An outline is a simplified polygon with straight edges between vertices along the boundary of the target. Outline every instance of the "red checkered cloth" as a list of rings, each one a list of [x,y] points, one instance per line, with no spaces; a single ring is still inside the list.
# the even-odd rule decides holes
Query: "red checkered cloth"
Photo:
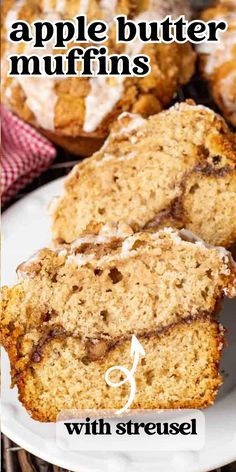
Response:
[[[1,106],[2,147],[1,178],[2,205],[8,201],[20,190],[32,181],[36,177],[49,167],[56,155],[56,149],[47,139],[43,137],[32,127],[25,123],[3,106]]]

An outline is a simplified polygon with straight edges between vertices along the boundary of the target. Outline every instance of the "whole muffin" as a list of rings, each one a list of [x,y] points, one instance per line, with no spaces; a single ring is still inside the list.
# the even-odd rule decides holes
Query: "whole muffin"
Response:
[[[204,76],[208,81],[211,92],[214,99],[228,121],[236,127],[236,4],[235,0],[219,0],[211,7],[202,12],[202,19],[206,21],[216,19],[220,20],[222,19],[228,21],[228,30],[222,34],[220,42],[215,45],[205,43],[198,46],[198,51],[200,54],[200,66]]]
[[[8,37],[12,22],[20,18],[29,22],[39,19],[57,20],[62,19],[70,19],[79,14],[87,13],[88,21],[103,19],[111,23],[107,45],[110,54],[128,52],[132,57],[132,42],[128,46],[121,44],[117,45],[115,41],[115,26],[111,20],[118,14],[124,14],[134,20],[163,19],[168,13],[177,18],[180,14],[190,15],[185,0],[172,1],[148,0],[30,0],[5,0],[3,6],[2,40],[3,74],[3,86],[2,90],[3,102],[23,119],[40,129],[42,133],[58,144],[76,154],[89,155],[99,148],[107,135],[114,120],[122,111],[134,112],[146,116],[157,113],[172,100],[179,87],[190,79],[194,71],[195,55],[190,44],[150,44],[140,47],[140,51],[150,56],[152,71],[147,77],[116,78],[112,77],[82,78],[76,77],[63,79],[52,77],[25,77],[7,78],[8,55],[16,53],[30,52],[23,43],[17,46],[9,42]],[[53,50],[49,43],[42,54],[58,54],[58,50]],[[38,55],[41,50],[35,50]]]

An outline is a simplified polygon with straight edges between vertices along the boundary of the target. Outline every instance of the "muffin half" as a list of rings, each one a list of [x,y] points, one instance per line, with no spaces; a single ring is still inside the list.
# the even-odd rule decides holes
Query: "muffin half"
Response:
[[[3,344],[9,355],[11,363],[12,382],[18,386],[20,399],[32,417],[41,421],[56,421],[57,414],[67,409],[121,409],[129,397],[130,388],[128,381],[115,390],[107,385],[104,377],[107,369],[113,366],[121,365],[131,369],[130,348],[131,338],[134,333],[143,345],[145,356],[139,364],[135,376],[137,390],[132,408],[150,409],[167,408],[202,408],[213,403],[220,383],[219,362],[224,340],[223,328],[214,319],[224,294],[232,297],[236,295],[236,271],[231,255],[225,249],[211,248],[187,233],[166,228],[154,233],[144,232],[133,234],[130,228],[120,226],[115,228],[105,227],[97,237],[88,235],[57,251],[44,249],[18,268],[19,283],[11,288],[3,287],[3,315],[2,320]],[[116,377],[112,381],[122,380]]]
[[[156,228],[162,226],[172,226],[189,229],[209,243],[215,245],[231,246],[236,240],[236,146],[234,134],[230,132],[223,119],[208,108],[197,106],[190,102],[177,105],[145,120],[139,115],[122,114],[116,122],[108,139],[101,150],[90,158],[75,167],[66,179],[65,183],[64,194],[53,202],[51,208],[53,223],[52,227],[54,238],[60,242],[71,242],[84,232],[98,232],[100,225],[117,221],[128,223],[136,231],[145,228]]]

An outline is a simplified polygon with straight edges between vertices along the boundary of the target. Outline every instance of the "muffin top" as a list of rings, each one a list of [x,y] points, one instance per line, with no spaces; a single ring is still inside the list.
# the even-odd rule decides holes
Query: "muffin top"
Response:
[[[210,109],[200,105],[196,106],[191,100],[174,106],[145,120],[139,115],[124,113],[116,121],[108,138],[100,151],[76,165],[66,179],[62,197],[54,199],[50,207],[53,223],[52,228],[54,239],[61,242],[71,242],[83,233],[98,233],[100,225],[118,221],[129,224],[135,230],[168,226],[186,228],[198,235],[209,244],[228,246],[236,242],[236,144],[234,134],[230,132],[223,119]]]
[[[197,46],[197,50],[200,54],[200,65],[204,75],[210,83],[213,97],[227,120],[236,126],[236,4],[235,0],[220,0],[202,12],[202,18],[204,21],[217,20],[223,20],[227,21],[228,25],[227,31],[223,33],[219,42],[214,45],[205,43]]]
[[[48,130],[62,136],[73,137],[81,136],[104,137],[108,134],[110,126],[116,117],[123,111],[129,111],[146,116],[159,112],[173,97],[180,85],[188,81],[194,70],[194,62],[195,56],[189,44],[146,44],[134,42],[127,44],[117,44],[115,40],[115,25],[113,21],[114,16],[123,14],[134,21],[155,19],[160,20],[170,13],[174,18],[184,13],[190,15],[185,0],[163,2],[159,0],[18,0],[5,0],[3,7],[2,42],[3,72],[3,102],[26,121],[44,130]],[[149,75],[144,77],[73,77],[63,78],[50,76],[38,77],[29,76],[7,77],[8,62],[7,57],[12,54],[32,54],[32,47],[29,43],[11,44],[8,38],[12,23],[18,19],[24,20],[30,23],[39,19],[46,19],[50,21],[56,21],[62,19],[71,19],[80,14],[87,14],[88,22],[101,19],[109,23],[109,38],[106,44],[109,54],[119,54],[126,53],[130,56],[141,52],[150,56],[151,71]],[[48,42],[43,50],[35,49],[33,54],[42,55],[59,54],[68,52],[53,49],[52,43]],[[79,45],[70,43],[69,48]],[[82,43],[82,48],[90,45]]]

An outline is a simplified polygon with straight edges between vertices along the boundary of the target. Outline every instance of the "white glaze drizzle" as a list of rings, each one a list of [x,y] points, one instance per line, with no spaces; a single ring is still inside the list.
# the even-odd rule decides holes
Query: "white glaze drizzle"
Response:
[[[38,125],[44,129],[54,130],[54,125],[55,107],[57,100],[57,96],[54,89],[55,83],[55,77],[47,77],[19,76],[12,80],[6,90],[6,97],[10,100],[12,93],[12,86],[18,84],[20,85],[24,92],[26,99],[26,104],[33,113]],[[11,23],[17,19],[20,10],[24,4],[24,0],[19,0],[16,5],[15,8],[8,12],[6,23],[6,28],[9,29]],[[51,3],[50,0],[44,0],[43,6],[44,10],[43,18],[52,21],[56,21],[60,19],[60,16],[54,11],[50,11],[51,7]],[[52,54],[53,47],[52,42],[46,44],[44,50],[37,49],[36,52],[38,56],[48,54],[48,55]],[[24,49],[24,54],[31,55],[33,53],[31,44],[27,44]],[[5,54],[4,61],[7,65],[7,58],[12,46],[8,41],[8,49]],[[57,0],[58,4],[60,2],[61,8],[63,0]]]
[[[159,0],[150,0],[149,3],[149,10],[151,10],[156,16],[156,20],[157,18],[157,14],[161,21],[166,15],[171,15],[172,19],[176,19],[181,15],[185,15],[186,19],[190,19],[191,15],[191,9],[186,1],[187,0],[165,0],[167,1]]]
[[[19,76],[18,81],[22,88],[25,94],[26,98],[26,103],[35,116],[37,121],[38,125],[44,129],[50,130],[54,130],[54,124],[55,106],[57,101],[57,97],[54,90],[54,86],[55,82],[52,78],[48,79],[45,77],[43,81],[41,77],[25,77]]]
[[[113,108],[122,96],[123,88],[124,77],[110,78],[108,81],[107,78],[103,76],[93,77],[90,80],[90,92],[87,96],[85,100],[86,110],[85,114],[84,131],[89,133],[95,131],[98,126],[104,118]]]
[[[208,251],[215,250],[218,254],[221,265],[219,268],[219,274],[221,274],[229,276],[231,272],[231,268],[233,265],[233,260],[229,252],[224,247],[215,247],[207,244],[196,236],[191,232],[187,230],[175,230],[170,227],[166,227],[154,233],[145,233],[149,238],[157,241],[166,234],[176,244],[186,245],[187,244],[198,246],[202,250]],[[98,258],[96,254],[92,252],[85,254],[81,253],[75,254],[71,245],[72,253],[67,254],[66,260],[66,264],[75,264],[79,267],[96,260],[96,266],[99,267],[108,262],[129,258],[137,254],[138,249],[134,249],[135,242],[141,238],[143,233],[129,234],[128,231],[128,225],[125,229],[124,234],[122,230],[119,235],[123,241],[120,248],[120,252],[117,254],[109,254]],[[99,238],[102,245],[102,235],[100,232],[100,236],[95,237],[81,238],[81,240],[77,240],[77,247],[79,248],[80,244],[84,242],[90,242],[99,243]],[[224,292],[229,298],[235,296],[236,290],[236,286],[222,288]],[[75,242],[75,249],[76,247],[76,240]],[[61,255],[66,255],[62,253]]]
[[[50,130],[54,130],[54,125],[55,107],[57,100],[57,96],[54,89],[55,85],[55,78],[47,76],[43,77],[35,77],[31,76],[27,77],[18,75],[17,80],[24,92],[26,97],[26,103],[35,116],[38,125],[44,129]],[[46,44],[44,50],[37,49],[37,56],[48,54],[48,55],[52,54],[53,45],[52,41]],[[44,15],[49,21],[55,21],[61,19],[55,12]],[[28,55],[32,55],[32,46],[29,45],[25,47],[24,53]]]
[[[91,89],[85,101],[86,109],[84,127],[84,131],[89,132],[95,131],[98,126],[109,112],[110,113],[121,97],[124,89],[124,85],[125,77],[119,76],[112,81],[104,77],[94,77],[90,79],[90,85]],[[136,40],[131,43],[127,43],[125,50],[125,54],[132,56],[139,54],[143,47],[143,42]],[[150,12],[147,12],[149,18]],[[139,20],[139,17],[133,21]]]
[[[51,0],[43,0],[43,11],[46,12],[50,12],[52,9],[51,4]]]
[[[87,256],[89,261],[91,258],[91,254],[86,255],[82,254],[76,254],[81,246],[85,244],[99,245],[103,245],[108,243],[115,239],[124,239],[129,236],[133,234],[133,229],[124,223],[108,223],[102,227],[98,235],[94,235],[88,234],[77,239],[70,245],[68,249],[66,247],[58,252],[58,255],[63,256],[68,256],[68,260],[71,261],[77,260],[78,255],[80,261],[82,255],[82,262],[86,261]]]
[[[79,15],[86,14],[87,14],[89,5],[89,0],[79,0],[79,6],[78,13]]]
[[[105,244],[110,238],[100,235],[91,235],[87,234],[89,235],[79,237],[72,243],[70,248],[72,252],[80,247],[85,244]]]
[[[145,124],[145,120],[141,115],[133,113],[125,112],[124,112],[119,115],[118,119],[119,123],[123,119],[127,117],[129,118],[129,121],[127,125],[126,126],[122,126],[120,130],[113,134],[118,135],[129,134],[133,131],[136,131],[137,129]]]
[[[214,15],[214,19],[217,20],[221,20],[223,19],[227,21],[229,25],[229,28],[235,27],[236,25],[236,12],[234,11],[229,11],[225,13],[223,14],[225,15],[220,14],[216,15]]]
[[[179,103],[177,103],[168,109],[165,113],[172,113],[173,110],[180,111],[189,110],[193,110],[198,111],[198,110],[206,112],[208,112],[210,115],[215,116],[215,112],[209,108],[205,106],[200,104],[198,105],[194,105],[183,102]]]
[[[90,91],[85,100],[85,110],[84,131],[90,133],[96,130],[99,125],[108,113],[110,113],[122,96],[124,85],[125,77],[120,76],[120,77],[116,79],[116,83],[112,83],[105,77],[92,77],[90,80]],[[163,9],[162,4],[159,0],[151,0],[148,10],[147,10],[139,14],[133,21],[137,22],[140,21],[155,21],[163,19],[165,9]],[[126,44],[124,53],[131,57],[140,53],[143,48],[143,43],[138,39],[136,39],[132,42]],[[115,7],[115,0],[103,0],[103,4],[109,5],[110,16],[114,17]],[[172,9],[178,14],[174,7],[174,3],[172,2]],[[161,12],[157,12],[158,8]]]
[[[78,254],[76,255],[72,255],[68,256],[67,261],[70,265],[70,263],[75,264],[79,267],[80,267],[87,264],[89,262],[95,258],[95,255],[93,254],[87,254],[89,255],[83,254]]]
[[[56,5],[56,12],[61,13],[65,13],[66,4],[66,0],[57,0]]]
[[[104,16],[104,20],[109,23],[111,23],[116,14],[116,10],[117,0],[100,0],[100,6],[102,10]]]
[[[55,81],[59,80],[54,77],[47,76],[43,77],[23,77],[19,76],[18,80],[26,96],[26,102],[28,106],[34,114],[38,124],[40,126],[44,129],[50,130],[54,130],[55,107],[57,102],[57,96],[55,92]],[[51,55],[53,50],[53,41],[49,41],[43,50],[37,50],[37,55]],[[44,13],[44,18],[54,22],[55,21],[60,20],[60,16],[55,12]],[[32,54],[31,48],[29,48],[28,55]]]
[[[133,234],[133,231],[131,227],[125,223],[106,223],[101,229],[99,235],[101,236],[105,236],[111,239],[116,238],[124,238],[129,236]]]
[[[6,33],[6,37],[8,40],[8,36],[10,32],[12,24],[16,21],[17,21],[19,13],[24,4],[24,0],[17,0],[15,3],[14,8],[10,9],[7,14],[5,21]]]
[[[37,262],[39,259],[39,252],[36,252],[29,258],[24,262],[18,266],[16,270],[17,276],[19,278],[23,279],[32,278],[33,276],[34,275],[30,276],[29,275],[27,272],[32,263]]]
[[[224,63],[228,61],[233,60],[233,48],[236,43],[236,31],[231,30],[226,32],[222,35],[221,40],[215,44],[203,43],[197,47],[198,53],[206,55],[206,59],[205,70],[206,74],[210,74],[214,73],[215,69],[220,66]]]
[[[215,20],[226,20],[228,23],[228,30],[222,33],[218,42],[213,44],[211,43],[202,43],[197,46],[197,51],[201,54],[206,55],[205,72],[210,75],[210,74],[214,73],[215,69],[222,65],[225,62],[233,60],[234,56],[233,52],[236,42],[236,12],[227,12],[224,16],[216,15],[212,18]]]
[[[119,76],[113,80],[102,77],[92,77],[90,80],[90,91],[85,100],[85,111],[84,132],[94,132],[96,129],[108,113],[110,113],[121,97],[124,89],[124,85],[125,77]],[[143,49],[143,44],[138,40],[126,45],[125,53],[131,56],[138,54]]]

